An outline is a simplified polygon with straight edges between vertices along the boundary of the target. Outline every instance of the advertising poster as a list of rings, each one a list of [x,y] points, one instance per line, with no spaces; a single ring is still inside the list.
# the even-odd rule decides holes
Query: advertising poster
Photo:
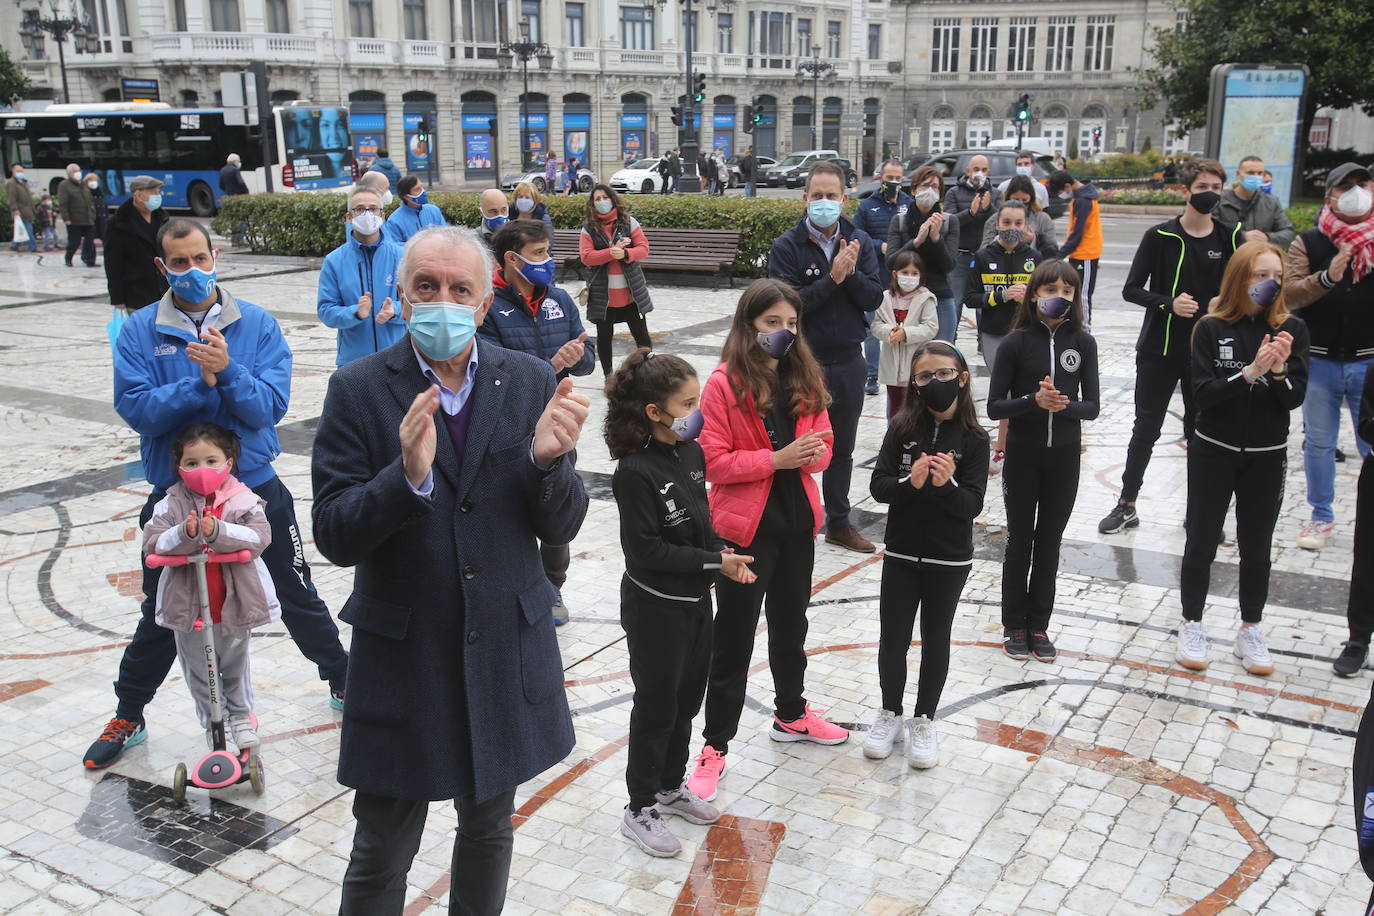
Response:
[[[407,171],[425,171],[431,168],[431,157],[435,134],[437,130],[437,117],[434,112],[420,113],[407,112],[404,116],[404,124],[406,139],[406,151]],[[421,119],[427,120],[429,132],[422,138],[418,132]]]
[[[637,130],[624,130],[622,134],[622,140],[623,160],[630,161],[644,157],[644,132]]]
[[[304,190],[320,190],[346,186],[352,183],[353,144],[349,133],[348,114],[345,109],[334,107],[289,107],[279,109],[286,162],[292,166],[294,186]]]
[[[492,146],[490,133],[465,133],[465,168],[472,170],[490,169],[493,167],[491,154]]]

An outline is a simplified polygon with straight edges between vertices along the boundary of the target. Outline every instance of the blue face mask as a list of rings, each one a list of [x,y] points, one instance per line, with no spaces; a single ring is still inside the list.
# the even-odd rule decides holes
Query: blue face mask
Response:
[[[148,196],[145,202],[146,208],[150,211],[154,211],[158,209],[162,206],[162,195],[158,194]]]
[[[704,424],[704,418],[699,408],[683,417],[673,419],[670,428],[682,441],[693,441],[699,436]]]
[[[503,215],[501,216],[487,217],[483,219],[484,224],[490,231],[495,232],[504,226],[508,221],[508,217]]]
[[[1262,309],[1268,309],[1278,297],[1281,287],[1279,282],[1271,278],[1249,286],[1248,293],[1251,300]]]
[[[827,228],[836,223],[841,213],[841,205],[839,201],[829,200],[815,200],[808,204],[808,216],[813,225],[822,229]]]
[[[1246,190],[1252,192],[1261,190],[1263,186],[1263,180],[1262,176],[1256,175],[1244,175],[1241,181],[1242,187]]]
[[[417,195],[407,197],[408,200],[418,207],[421,207],[428,203],[428,192],[426,190]]]
[[[546,287],[552,284],[555,271],[555,261],[552,257],[540,262],[532,262],[516,252],[516,256],[524,262],[520,269],[521,274],[530,282],[538,287]]]
[[[1265,193],[1268,194],[1272,193],[1272,189],[1273,187],[1272,182],[1266,182],[1260,185],[1260,190]]]
[[[445,361],[459,354],[474,338],[477,326],[475,319],[477,307],[449,302],[410,303],[411,313],[407,326],[413,342],[422,353],[434,360]]]
[[[166,278],[170,288],[183,301],[197,303],[204,301],[215,291],[217,284],[216,267],[207,270],[193,267],[179,273],[167,269]]]
[[[756,338],[758,343],[772,358],[780,360],[784,357],[796,339],[797,335],[787,328],[780,328],[770,332],[758,332]]]
[[[1028,176],[1032,174],[1033,167],[1029,166],[1017,166],[1015,169],[1017,175]]]

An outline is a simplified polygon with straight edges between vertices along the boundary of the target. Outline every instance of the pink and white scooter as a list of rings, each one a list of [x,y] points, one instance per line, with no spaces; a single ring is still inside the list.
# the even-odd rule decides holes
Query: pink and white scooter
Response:
[[[150,554],[144,559],[148,567],[194,565],[199,595],[199,610],[195,628],[202,636],[209,688],[213,749],[199,760],[190,772],[184,762],[179,762],[174,772],[172,788],[173,799],[179,804],[185,803],[187,783],[210,790],[221,789],[247,780],[256,794],[262,794],[265,788],[265,772],[256,748],[241,750],[237,756],[227,751],[221,677],[213,636],[214,624],[209,611],[210,606],[206,563],[250,563],[253,557],[248,549],[229,553],[198,553],[187,555],[168,555]]]

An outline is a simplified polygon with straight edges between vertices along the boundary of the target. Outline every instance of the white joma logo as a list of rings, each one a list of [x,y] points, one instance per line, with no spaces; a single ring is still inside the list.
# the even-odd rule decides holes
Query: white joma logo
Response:
[[[503,316],[508,316],[513,313],[514,309],[507,310],[499,310]]]
[[[661,495],[666,495],[668,491],[674,484],[670,481],[663,486],[659,491]]]

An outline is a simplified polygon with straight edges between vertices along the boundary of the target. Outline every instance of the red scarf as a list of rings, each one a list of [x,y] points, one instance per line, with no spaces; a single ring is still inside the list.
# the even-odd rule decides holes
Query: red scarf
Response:
[[[1348,246],[1350,250],[1350,258],[1349,267],[1352,274],[1353,282],[1359,282],[1374,271],[1374,213],[1361,222],[1353,224],[1347,223],[1335,216],[1328,207],[1323,207],[1318,215],[1317,222],[1318,227],[1337,247]]]

